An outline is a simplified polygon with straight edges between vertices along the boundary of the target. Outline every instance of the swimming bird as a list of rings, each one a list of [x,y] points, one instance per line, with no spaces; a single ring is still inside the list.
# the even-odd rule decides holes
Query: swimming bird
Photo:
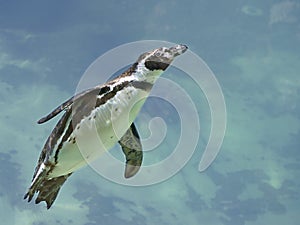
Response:
[[[78,169],[88,164],[88,160],[93,160],[100,156],[100,152],[108,150],[118,143],[121,147],[126,159],[125,174],[125,178],[129,178],[135,175],[139,170],[141,166],[143,158],[142,146],[140,140],[138,132],[134,124],[134,121],[157,79],[168,67],[176,57],[184,53],[187,49],[187,45],[176,45],[169,48],[165,47],[161,47],[142,54],[135,63],[132,64],[130,68],[114,79],[102,85],[95,86],[72,97],[63,103],[46,116],[39,120],[38,124],[44,123],[56,116],[64,110],[64,113],[54,128],[46,141],[39,158],[34,173],[30,187],[24,197],[29,203],[36,193],[35,204],[45,201],[48,209],[51,207],[57,196],[61,187],[70,175]],[[94,143],[93,139],[95,131],[102,143],[99,147],[99,151],[95,150],[99,146],[88,146]],[[80,148],[93,149],[91,150],[81,151]]]

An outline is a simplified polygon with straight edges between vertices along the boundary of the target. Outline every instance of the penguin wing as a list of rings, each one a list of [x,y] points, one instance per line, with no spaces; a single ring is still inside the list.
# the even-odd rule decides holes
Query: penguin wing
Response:
[[[126,160],[125,175],[124,173],[125,178],[129,178],[135,175],[139,170],[142,163],[143,157],[142,147],[139,135],[135,126],[133,122],[130,127],[119,141],[120,146],[121,145],[124,155],[125,153]]]
[[[107,86],[96,86],[96,87],[89,89],[78,94],[72,97],[60,105],[52,111],[47,115],[40,119],[37,123],[40,124],[44,123],[53,118],[57,115],[64,110],[71,108],[73,104],[75,101],[81,104],[79,105],[78,103],[77,108],[83,108],[78,106],[83,105],[85,105],[86,110],[87,110],[94,106],[96,102],[97,96],[100,95],[107,93],[111,89]]]
[[[74,97],[73,97],[69,99],[63,103],[47,115],[42,118],[36,123],[41,124],[45,122],[46,122],[51,119],[57,115],[62,111],[67,108],[71,105],[72,105]]]

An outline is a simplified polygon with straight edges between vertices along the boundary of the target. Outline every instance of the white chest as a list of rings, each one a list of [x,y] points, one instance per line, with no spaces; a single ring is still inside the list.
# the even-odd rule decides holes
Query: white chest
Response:
[[[54,177],[60,175],[67,174],[87,164],[87,161],[93,161],[103,153],[113,147],[124,134],[136,117],[140,110],[149,93],[150,92],[130,86],[129,86],[122,90],[118,91],[116,95],[103,104],[91,111],[89,115],[85,117],[77,124],[73,125],[74,129],[67,141],[64,143],[57,156],[57,163],[51,174]]]

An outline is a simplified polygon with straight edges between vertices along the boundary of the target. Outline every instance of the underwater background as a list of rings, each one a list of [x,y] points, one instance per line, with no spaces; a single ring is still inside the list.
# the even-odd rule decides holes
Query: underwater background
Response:
[[[226,1],[206,0],[168,1],[164,0],[144,1],[95,1],[64,0],[40,1],[36,0],[22,1],[0,1],[0,197],[0,212],[1,224],[15,225],[24,224],[40,225],[69,224],[79,225],[154,224],[224,225],[299,224],[300,201],[300,163],[300,128],[300,2],[296,0],[236,0]],[[39,126],[36,121],[74,94],[78,82],[86,69],[98,56],[119,45],[138,40],[163,40],[188,45],[190,50],[202,57],[214,73],[223,91],[227,108],[227,128],[220,154],[205,172],[198,172],[198,165],[208,139],[210,128],[210,112],[204,96],[199,90],[195,93],[180,71],[169,69],[163,76],[176,78],[189,92],[197,106],[201,126],[200,141],[194,154],[185,167],[174,176],[161,183],[144,187],[123,186],[104,179],[88,166],[74,173],[63,186],[52,208],[48,211],[43,203],[38,205],[24,201],[23,197],[30,183],[40,151],[58,118]],[[141,136],[147,136],[147,122],[151,117],[158,116],[163,118],[168,127],[168,133],[162,145],[145,155],[146,164],[165,158],[172,151],[180,133],[180,120],[172,107],[149,99],[135,122]],[[118,146],[112,151],[121,151]]]

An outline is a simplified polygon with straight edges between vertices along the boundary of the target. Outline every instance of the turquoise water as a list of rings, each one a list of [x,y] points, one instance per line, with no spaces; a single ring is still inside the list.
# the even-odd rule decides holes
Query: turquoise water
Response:
[[[190,1],[94,1],[2,1],[0,5],[0,158],[0,214],[2,224],[73,224],[84,225],[103,224],[107,225],[126,224],[190,224],[235,225],[282,224],[297,225],[299,220],[299,183],[300,156],[299,151],[300,47],[300,4],[297,0],[284,1]],[[224,93],[227,109],[227,128],[220,154],[210,167],[200,174],[198,164],[208,139],[210,127],[209,109],[203,94],[195,91],[181,75],[180,82],[189,92],[197,106],[201,127],[199,143],[194,154],[184,168],[171,178],[161,183],[144,187],[133,187],[120,185],[107,180],[88,167],[74,173],[63,187],[52,208],[47,211],[44,204],[27,203],[23,198],[31,179],[41,149],[58,118],[39,126],[35,122],[73,94],[84,71],[98,56],[119,45],[129,42],[149,39],[154,39],[186,44],[207,63],[217,78]],[[145,155],[145,164],[155,163],[170,154],[179,135],[180,129],[178,116],[171,106],[149,99],[136,122],[142,136],[148,134],[146,121],[153,116],[161,116],[169,127],[167,135],[161,146]],[[162,76],[169,77],[180,76],[180,72],[171,68]],[[113,153],[117,155],[119,148],[114,148]]]

